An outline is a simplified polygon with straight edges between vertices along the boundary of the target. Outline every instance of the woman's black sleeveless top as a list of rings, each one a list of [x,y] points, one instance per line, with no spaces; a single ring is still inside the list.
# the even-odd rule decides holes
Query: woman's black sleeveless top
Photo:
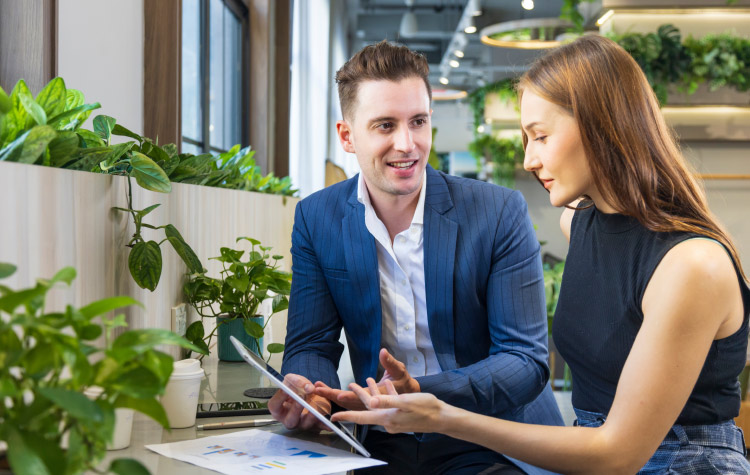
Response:
[[[611,407],[620,375],[643,321],[641,302],[648,283],[659,262],[672,247],[684,240],[700,236],[683,232],[665,233],[649,231],[632,218],[619,214],[604,214],[592,207],[576,212],[572,221],[569,250],[553,325],[554,343],[571,370],[573,407],[607,415]],[[729,420],[738,415],[740,406],[740,388],[738,376],[745,365],[748,339],[748,312],[750,308],[750,291],[738,273],[745,310],[744,324],[734,335],[713,342],[696,385],[676,423],[683,425],[712,424]]]

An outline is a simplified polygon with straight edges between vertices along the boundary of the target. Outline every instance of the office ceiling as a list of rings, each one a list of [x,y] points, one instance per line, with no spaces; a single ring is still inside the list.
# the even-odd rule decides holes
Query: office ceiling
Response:
[[[500,22],[516,20],[559,17],[563,0],[535,0],[533,10],[525,10],[521,5],[521,0],[477,0],[483,14],[473,17],[477,30],[475,34],[466,34],[467,43],[463,59],[452,56],[452,50],[455,45],[455,32],[463,30],[463,22],[459,29],[459,23],[468,19],[467,5],[473,10],[472,0],[349,0],[356,14],[351,16],[351,29],[353,52],[366,45],[386,39],[404,44],[422,53],[427,57],[431,70],[431,83],[438,85],[438,79],[447,73],[450,88],[471,90],[484,84],[520,74],[541,52],[537,50],[523,50],[492,47],[482,44],[479,39],[479,32],[483,27]],[[416,32],[407,37],[399,33],[404,13],[413,12],[416,19]],[[447,66],[448,58],[460,61],[457,68]],[[413,4],[410,8],[407,3]]]

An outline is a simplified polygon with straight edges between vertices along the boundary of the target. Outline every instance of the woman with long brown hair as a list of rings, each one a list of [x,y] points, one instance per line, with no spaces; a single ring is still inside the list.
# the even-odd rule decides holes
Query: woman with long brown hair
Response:
[[[368,379],[369,391],[353,384],[352,388],[371,411],[337,413],[335,419],[382,425],[390,432],[439,432],[475,443],[553,471],[567,473],[676,473],[709,474],[750,473],[742,432],[732,423],[740,408],[739,374],[746,363],[750,293],[735,246],[709,211],[703,191],[690,172],[662,116],[655,97],[643,73],[629,54],[609,39],[591,35],[555,49],[536,62],[520,80],[521,122],[526,153],[524,165],[548,189],[552,206],[565,207],[560,225],[570,244],[552,333],[557,347],[572,370],[576,427],[551,427],[522,424],[486,417],[449,406],[429,394],[397,394],[386,381],[389,395],[380,395],[374,381]]]

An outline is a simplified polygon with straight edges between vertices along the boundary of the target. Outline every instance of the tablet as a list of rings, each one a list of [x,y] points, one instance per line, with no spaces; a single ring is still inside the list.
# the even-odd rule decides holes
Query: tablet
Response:
[[[265,362],[262,358],[248,350],[239,340],[230,335],[230,340],[244,360],[259,370],[276,386],[280,388],[325,425],[327,427],[348,443],[361,454],[368,458],[372,455],[357,441],[348,429],[342,424],[337,422],[333,422],[307,402],[291,388],[287,386],[283,383],[283,377]]]

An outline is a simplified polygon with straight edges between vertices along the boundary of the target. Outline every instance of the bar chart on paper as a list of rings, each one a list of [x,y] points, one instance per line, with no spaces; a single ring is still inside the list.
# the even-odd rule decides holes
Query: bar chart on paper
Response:
[[[165,456],[230,475],[253,473],[286,473],[323,474],[379,465],[383,462],[319,444],[291,438],[261,430],[252,429],[244,431],[198,439],[165,444],[149,445],[146,448]]]

